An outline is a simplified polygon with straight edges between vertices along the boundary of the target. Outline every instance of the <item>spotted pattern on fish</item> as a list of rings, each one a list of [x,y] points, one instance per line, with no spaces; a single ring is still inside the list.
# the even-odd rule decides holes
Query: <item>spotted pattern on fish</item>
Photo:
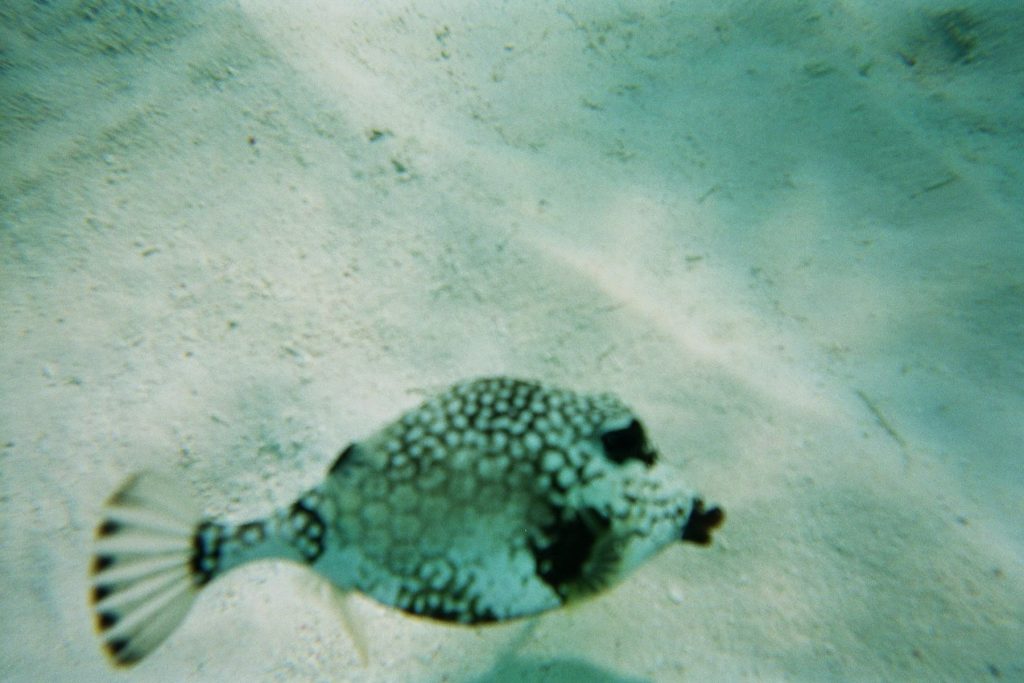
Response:
[[[262,558],[286,558],[307,564],[343,590],[355,590],[400,610],[434,619],[469,624],[503,621],[547,611],[606,588],[665,547],[681,540],[706,545],[725,516],[683,485],[677,470],[661,463],[641,421],[617,398],[609,394],[583,394],[531,381],[500,377],[461,382],[422,403],[376,433],[346,447],[330,467],[323,482],[271,516],[241,524],[194,517],[192,504],[174,486],[145,476],[132,478],[108,503],[106,519],[99,525],[93,594],[99,627],[108,651],[119,664],[133,663],[155,648],[184,617],[199,588],[238,565]],[[178,542],[186,561],[168,568],[153,560],[167,551],[159,541]],[[168,601],[164,610],[140,617],[157,599]]]

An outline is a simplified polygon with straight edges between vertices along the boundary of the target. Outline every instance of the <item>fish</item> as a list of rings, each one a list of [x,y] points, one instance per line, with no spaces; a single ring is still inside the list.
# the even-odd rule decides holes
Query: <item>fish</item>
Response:
[[[289,560],[308,566],[344,594],[356,592],[403,612],[443,622],[472,625],[504,622],[547,612],[601,593],[665,548],[681,541],[704,547],[724,520],[724,511],[687,487],[679,470],[661,461],[639,418],[612,393],[580,393],[531,380],[499,376],[462,381],[429,398],[368,437],[348,445],[337,456],[321,483],[265,517],[242,522],[205,516],[184,485],[154,470],[130,476],[107,501],[97,528],[91,568],[91,603],[102,646],[115,665],[131,666],[149,655],[177,628],[204,587],[235,568],[257,560]]]

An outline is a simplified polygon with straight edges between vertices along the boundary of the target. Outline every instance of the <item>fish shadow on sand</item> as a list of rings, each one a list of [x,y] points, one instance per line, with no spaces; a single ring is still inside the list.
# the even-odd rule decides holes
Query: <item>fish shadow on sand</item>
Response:
[[[571,658],[547,659],[522,658],[514,656],[505,656],[498,660],[492,669],[480,676],[466,681],[466,683],[521,683],[525,681],[532,683],[650,683],[648,679],[622,676],[608,671],[583,660]]]

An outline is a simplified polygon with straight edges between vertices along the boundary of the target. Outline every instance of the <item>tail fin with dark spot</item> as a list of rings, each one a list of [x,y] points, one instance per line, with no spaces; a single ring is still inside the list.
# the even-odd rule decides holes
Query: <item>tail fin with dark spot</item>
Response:
[[[212,577],[205,561],[209,549],[204,547],[199,509],[178,484],[152,472],[131,477],[107,502],[102,520],[98,527],[92,568],[92,602],[103,646],[117,665],[131,665],[141,660],[169,636],[187,614],[199,590]]]

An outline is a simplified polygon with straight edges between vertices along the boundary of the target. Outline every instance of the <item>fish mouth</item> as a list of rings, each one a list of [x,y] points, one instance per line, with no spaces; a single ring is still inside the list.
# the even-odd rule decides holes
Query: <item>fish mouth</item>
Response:
[[[703,499],[695,498],[692,504],[691,512],[681,533],[680,539],[685,542],[690,542],[698,545],[707,546],[712,542],[712,532],[723,524],[725,517],[725,511],[717,505],[706,509]]]

